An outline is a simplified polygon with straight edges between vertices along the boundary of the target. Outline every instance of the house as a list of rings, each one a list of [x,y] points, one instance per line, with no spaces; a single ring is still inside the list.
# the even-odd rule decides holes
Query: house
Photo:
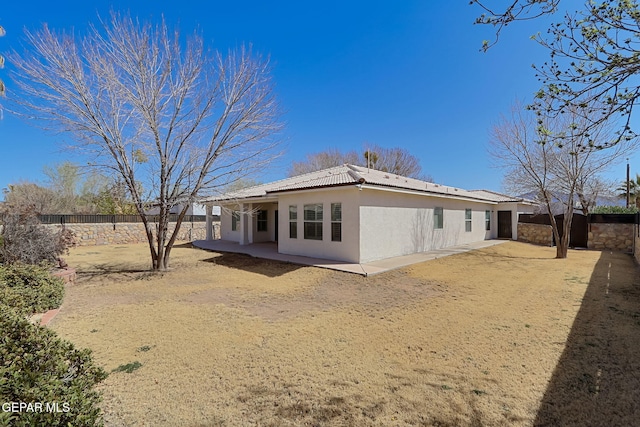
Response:
[[[361,263],[497,238],[516,239],[518,214],[534,212],[533,202],[484,190],[470,191],[436,184],[350,164],[343,165],[248,188],[235,192],[205,199],[200,201],[208,206],[221,205],[221,239],[245,245],[261,242],[277,242],[277,251],[282,254],[297,255],[356,263]]]
[[[191,203],[187,209],[186,215],[193,215],[198,216],[206,214],[206,206],[202,204],[196,203]],[[146,210],[145,213],[147,215],[159,215],[160,209],[157,205],[152,205],[152,207]],[[185,204],[183,203],[179,203],[170,209],[170,214],[179,214],[182,210]],[[220,208],[217,206],[213,206],[213,215],[220,215]]]

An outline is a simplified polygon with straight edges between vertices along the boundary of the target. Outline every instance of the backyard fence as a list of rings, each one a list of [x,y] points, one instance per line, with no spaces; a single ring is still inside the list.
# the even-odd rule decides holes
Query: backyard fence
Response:
[[[140,243],[147,241],[147,232],[139,215],[73,215],[51,214],[49,215],[38,215],[39,221],[46,227],[56,231],[63,229],[73,232],[75,245],[85,246],[109,244],[117,244]],[[177,235],[177,239],[187,241],[204,240],[209,234],[215,238],[219,238],[220,229],[219,216],[213,215],[211,224],[207,224],[205,215],[186,215],[182,221],[182,225]],[[169,215],[169,232],[173,233],[177,224],[178,215]],[[149,227],[156,227],[159,219],[159,215],[149,215],[147,217]],[[0,229],[1,231],[4,218],[0,215]]]
[[[635,252],[635,241],[640,235],[640,214],[590,214],[586,216],[579,213],[574,213],[570,237],[570,247],[584,247],[601,250],[606,249],[620,250],[628,252]],[[547,214],[519,214],[518,240],[539,244],[548,245],[554,245],[550,219]],[[563,222],[564,215],[556,215],[555,219],[559,227],[560,236],[564,235]]]
[[[142,223],[142,218],[138,215],[104,215],[94,214],[90,215],[84,214],[47,214],[38,216],[39,221],[43,224],[51,225],[80,224],[99,224],[138,223]],[[206,215],[186,215],[183,220],[184,223],[193,222],[206,222]],[[149,222],[158,222],[160,216],[156,215],[149,215],[146,217]],[[176,222],[179,215],[172,213],[169,217],[169,222]],[[211,217],[213,221],[220,221],[219,215]],[[0,215],[0,223],[3,223],[4,215]]]

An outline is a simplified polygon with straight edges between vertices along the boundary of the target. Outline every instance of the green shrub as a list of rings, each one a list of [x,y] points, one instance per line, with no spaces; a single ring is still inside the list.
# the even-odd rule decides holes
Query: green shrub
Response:
[[[0,265],[0,303],[11,307],[21,314],[27,315],[46,311],[60,306],[64,295],[64,282],[59,278],[52,276],[47,266],[28,265],[22,264],[12,264],[10,265]]]
[[[4,423],[14,426],[101,426],[103,423],[101,411],[98,406],[101,396],[93,387],[108,376],[103,369],[94,365],[90,350],[77,350],[72,343],[59,339],[53,331],[47,328],[31,324],[20,314],[5,305],[0,305],[0,403],[20,402],[31,405],[37,410],[17,412],[0,412],[0,425]],[[44,406],[39,412],[35,403],[57,405],[58,412],[46,411]]]
[[[638,208],[635,206],[628,207],[620,206],[595,206],[590,213],[595,214],[633,214],[638,213]]]

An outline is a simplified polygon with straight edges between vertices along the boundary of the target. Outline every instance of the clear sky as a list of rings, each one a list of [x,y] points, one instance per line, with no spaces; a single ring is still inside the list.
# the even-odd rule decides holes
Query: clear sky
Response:
[[[285,155],[259,179],[265,181],[284,178],[288,163],[305,159],[305,155],[332,147],[361,152],[366,142],[389,147],[402,146],[419,158],[424,172],[439,183],[469,189],[502,190],[501,170],[492,167],[486,148],[490,128],[517,98],[528,100],[540,86],[530,65],[546,60],[548,53],[529,37],[546,29],[546,21],[540,20],[510,26],[497,45],[486,54],[479,51],[483,39],[492,39],[492,28],[472,24],[481,11],[466,0],[432,1],[418,0],[384,1],[233,1],[200,0],[174,1],[31,0],[4,2],[0,8],[0,23],[8,33],[0,41],[0,51],[20,50],[24,28],[37,29],[45,22],[52,28],[74,29],[80,32],[99,15],[107,16],[110,9],[129,12],[134,16],[154,20],[164,15],[170,25],[177,25],[185,33],[199,27],[209,46],[222,50],[246,43],[253,43],[254,49],[271,57],[277,94],[285,113]],[[69,156],[60,149],[65,136],[48,134],[6,113],[0,123],[0,189],[21,179],[43,182],[42,166],[64,161]],[[617,181],[624,181],[625,167],[621,165],[608,176]],[[9,62],[0,75],[9,85]],[[565,0],[564,6],[580,6],[580,0]],[[632,174],[640,163],[632,158]]]

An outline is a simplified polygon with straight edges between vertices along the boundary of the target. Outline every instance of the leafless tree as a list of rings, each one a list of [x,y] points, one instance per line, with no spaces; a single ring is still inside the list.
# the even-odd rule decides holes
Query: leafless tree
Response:
[[[4,83],[1,79],[0,82],[0,96],[3,96],[5,93],[5,87]],[[4,58],[1,54],[0,57],[0,69],[4,68]],[[5,29],[1,26],[0,27],[0,37],[4,36],[6,33]]]
[[[590,188],[598,184],[599,174],[618,161],[627,156],[638,147],[638,139],[624,140],[614,146],[605,149],[592,146],[585,142],[581,127],[588,125],[584,121],[584,111],[551,118],[540,116],[525,108],[519,103],[515,103],[510,117],[503,117],[493,128],[490,140],[490,152],[496,165],[505,168],[505,185],[510,192],[536,194],[549,214],[557,247],[556,258],[566,258],[568,249],[571,224],[576,198],[580,198],[583,205],[592,203],[586,199]],[[554,206],[557,202],[562,204],[564,213],[563,236],[559,236],[559,228],[554,216]],[[597,140],[610,137],[611,127],[603,125],[593,130],[589,138]],[[549,139],[549,133],[564,132],[566,136],[562,145]]]
[[[388,148],[377,145],[368,145],[363,155],[366,162],[372,167],[378,170],[392,173],[403,176],[431,181],[431,177],[427,175],[422,174],[422,170],[418,158],[413,155],[406,149],[399,147]]]
[[[288,171],[288,176],[290,177],[342,165],[346,163],[355,164],[360,163],[358,154],[354,151],[343,152],[336,148],[331,148],[317,153],[307,154],[304,161],[297,162],[293,162]]]
[[[2,210],[9,212],[13,211],[17,212],[21,212],[30,210],[37,214],[47,214],[64,212],[64,204],[60,196],[54,191],[49,188],[27,181],[23,181],[14,184],[10,184],[7,188],[3,189],[4,201]]]
[[[13,54],[10,58],[17,71],[16,80],[20,92],[13,110],[30,119],[38,119],[56,130],[70,133],[77,142],[71,145],[93,156],[95,164],[123,181],[146,229],[153,270],[169,268],[170,253],[189,205],[201,195],[212,194],[226,183],[261,170],[276,156],[277,136],[281,128],[278,107],[273,94],[268,61],[253,53],[249,47],[224,54],[206,49],[201,36],[195,33],[185,40],[164,22],[154,25],[113,12],[110,19],[90,28],[86,35],[78,38],[71,33],[53,31],[45,25],[40,31],[26,33],[31,48],[23,54]],[[146,202],[152,200],[160,209],[158,222],[153,224],[145,215]],[[173,233],[169,232],[169,211],[180,202],[183,206]],[[146,188],[151,193],[143,194],[139,188]]]
[[[362,156],[359,156],[356,151],[343,152],[338,149],[333,148],[320,152],[307,155],[305,161],[295,162],[294,161],[288,172],[288,176],[296,176],[302,174],[337,166],[347,163],[371,167],[371,168],[404,176],[431,181],[431,177],[422,173],[422,169],[418,159],[413,155],[403,148],[398,147],[388,148],[373,144],[365,144]]]

